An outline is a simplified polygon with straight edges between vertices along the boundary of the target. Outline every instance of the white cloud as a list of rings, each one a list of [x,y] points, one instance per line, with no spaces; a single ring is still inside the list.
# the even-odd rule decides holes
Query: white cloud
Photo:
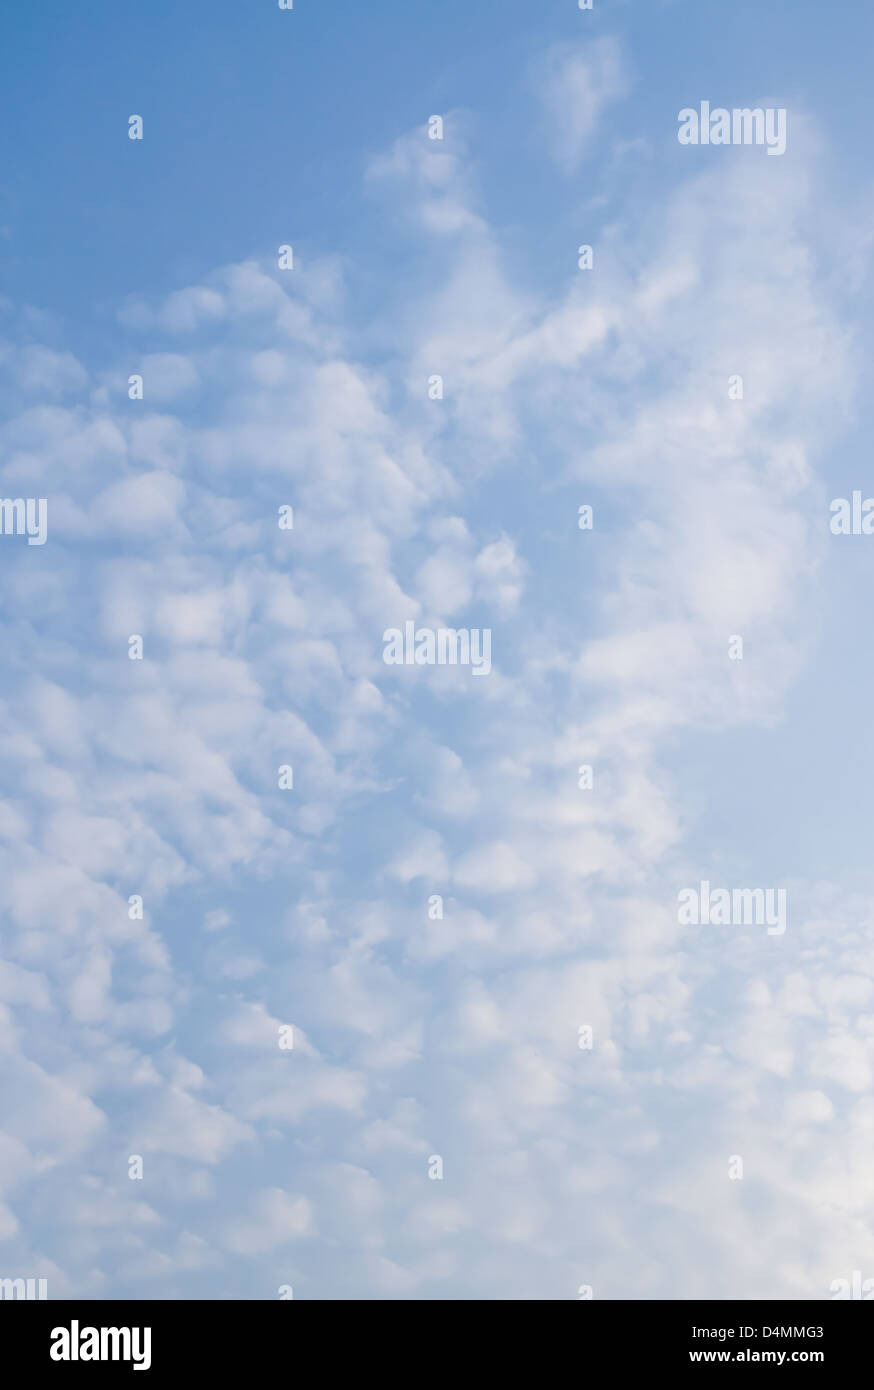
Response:
[[[181,414],[147,415],[102,387],[87,406],[25,408],[3,428],[5,486],[29,477],[57,493],[64,537],[38,568],[24,551],[10,559],[4,635],[13,658],[0,712],[0,748],[10,794],[0,809],[0,863],[11,926],[9,962],[0,973],[8,1138],[0,1134],[1,1228],[28,1253],[29,1193],[71,1191],[58,1173],[89,1168],[98,1183],[70,1207],[77,1238],[64,1247],[72,1287],[104,1289],[116,1226],[132,1222],[142,1243],[122,1267],[129,1288],[174,1270],[233,1274],[227,1252],[261,1260],[305,1238],[318,1291],[457,1297],[567,1297],[585,1280],[603,1296],[810,1296],[870,1245],[863,1213],[870,1194],[871,964],[865,903],[803,884],[788,938],[690,936],[675,920],[676,884],[712,848],[672,784],[672,743],[776,719],[802,657],[808,586],[820,553],[810,520],[818,457],[852,383],[846,329],[805,255],[811,169],[724,165],[647,203],[642,231],[618,217],[599,246],[599,276],[541,291],[519,287],[481,213],[468,156],[448,121],[452,148],[430,149],[423,127],[373,165],[370,188],[392,190],[450,257],[412,307],[385,306],[397,361],[374,365],[346,310],[330,263],[291,283],[249,261],[157,302],[127,305],[125,322],[155,338],[187,334],[186,354],[152,353],[145,375]],[[561,166],[575,170],[625,86],[616,46],[601,40],[553,52],[540,73]],[[420,668],[404,684],[381,661],[382,631],[405,617],[467,612],[494,629],[499,668],[482,683]],[[767,1201],[754,1215],[725,1172],[728,1154],[743,1153]],[[148,1159],[142,1198],[119,1195],[127,1149]],[[599,493],[597,533],[575,535],[577,493]],[[151,1227],[176,1222],[175,1200],[187,1200],[184,1233],[151,1247]],[[726,639],[741,628],[758,660],[730,668]],[[421,385],[440,368],[450,387],[435,416]],[[216,403],[201,417],[181,392],[208,380]],[[430,1154],[443,1154],[452,1188],[427,1179]],[[750,383],[743,403],[726,398],[732,370]],[[32,370],[67,370],[64,356],[28,358]],[[145,661],[127,661],[129,634],[144,635]],[[295,1051],[279,1052],[276,1031],[294,1023]],[[294,764],[294,792],[279,790],[277,768]],[[576,783],[582,762],[595,766],[593,794]],[[275,524],[283,503],[295,505],[294,531]],[[144,920],[127,913],[132,894],[144,897]],[[444,897],[443,918],[427,916],[433,893]],[[752,852],[740,828],[732,853]]]
[[[607,108],[627,94],[628,82],[620,47],[615,39],[607,37],[581,42],[555,45],[535,67],[536,86],[549,118],[552,154],[557,164],[569,175],[576,171]]]

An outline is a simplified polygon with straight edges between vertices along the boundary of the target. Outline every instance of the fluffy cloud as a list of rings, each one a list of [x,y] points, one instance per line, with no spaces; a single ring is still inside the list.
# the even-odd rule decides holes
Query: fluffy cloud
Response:
[[[677,741],[774,723],[805,657],[810,584],[822,551],[810,520],[818,459],[853,383],[845,323],[811,268],[806,239],[818,168],[801,156],[696,173],[604,233],[595,272],[539,289],[520,287],[486,218],[457,116],[436,150],[418,130],[373,163],[366,183],[432,237],[446,263],[411,308],[386,296],[396,358],[387,364],[340,294],[332,260],[284,273],[248,260],[163,297],[124,305],[123,327],[145,335],[143,402],[130,401],[117,371],[48,351],[25,354],[11,385],[25,396],[1,432],[4,490],[16,496],[29,478],[50,500],[50,545],[8,549],[0,744],[7,798],[0,810],[0,856],[9,922],[0,1025],[6,1103],[0,1140],[0,1228],[12,1264],[94,1296],[138,1297],[162,1279],[181,1297],[222,1290],[269,1297],[287,1280],[305,1297],[571,1297],[584,1281],[602,1296],[817,1297],[840,1272],[870,1257],[871,955],[866,901],[796,883],[787,937],[679,926],[676,889],[709,874],[716,849],[675,782]],[[560,165],[576,168],[605,109],[625,91],[624,62],[610,39],[550,53],[539,71]],[[493,673],[481,681],[462,668],[387,668],[381,633],[407,618],[492,630]],[[72,1193],[64,1223],[47,1235],[38,1213]],[[578,504],[596,505],[596,531],[577,530]],[[742,866],[752,857],[740,825],[731,852]],[[731,634],[743,633],[749,657],[728,661]],[[444,400],[426,397],[431,372],[445,376]],[[130,1154],[144,1157],[143,1184],[127,1179]],[[726,392],[733,372],[748,382],[742,403]],[[744,1182],[729,1180],[729,1156],[744,1156]],[[144,638],[144,661],[127,659],[131,634]],[[277,1047],[281,1026],[295,1027],[294,1050]],[[294,529],[279,528],[280,507],[294,506]]]

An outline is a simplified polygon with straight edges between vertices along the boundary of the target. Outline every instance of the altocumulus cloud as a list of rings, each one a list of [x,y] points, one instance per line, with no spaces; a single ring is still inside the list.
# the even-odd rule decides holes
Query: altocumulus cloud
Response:
[[[797,628],[819,550],[807,507],[836,406],[853,389],[845,322],[812,275],[805,237],[819,169],[799,139],[785,159],[694,170],[604,231],[593,274],[571,268],[559,288],[520,282],[478,188],[472,150],[448,124],[442,147],[417,129],[369,166],[368,193],[439,249],[440,281],[423,280],[412,308],[385,287],[394,359],[347,306],[337,262],[300,259],[290,274],[257,257],[119,313],[143,338],[143,401],[130,401],[119,369],[36,345],[17,357],[14,326],[2,353],[11,410],[1,436],[5,496],[36,486],[50,501],[50,544],[5,552],[2,857],[8,962],[0,971],[0,1063],[5,1101],[0,1148],[0,1226],[8,1265],[50,1275],[54,1296],[274,1296],[281,1285],[320,1297],[572,1297],[583,1282],[605,1297],[819,1297],[837,1272],[874,1256],[862,1212],[871,1199],[871,951],[865,901],[794,882],[792,929],[776,944],[759,933],[704,939],[677,924],[676,888],[704,876],[709,849],[671,780],[672,740],[702,729],[722,738],[778,715],[805,653]],[[570,173],[629,80],[617,43],[551,51],[535,69],[547,122],[568,110],[550,149]],[[386,667],[380,635],[411,619],[420,627],[491,628],[492,672],[479,682],[458,666]],[[579,501],[610,517],[610,546],[576,529]],[[770,657],[730,668],[725,645],[734,632]],[[740,369],[755,386],[738,409],[725,384]],[[726,1177],[731,1154],[745,1155],[744,1183]],[[143,1156],[144,1183],[126,1177],[131,1154]],[[127,660],[130,635],[143,637],[144,660]],[[594,788],[579,789],[578,764],[594,767]],[[446,379],[443,399],[427,397],[433,373]],[[598,562],[569,557],[595,541]]]

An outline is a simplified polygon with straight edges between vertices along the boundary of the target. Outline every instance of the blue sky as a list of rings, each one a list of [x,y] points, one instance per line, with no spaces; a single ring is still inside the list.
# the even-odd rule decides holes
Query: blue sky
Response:
[[[870,537],[830,534],[829,500],[874,491],[870,457],[870,156],[865,97],[872,18],[856,4],[595,1],[413,4],[192,4],[45,6],[3,18],[7,120],[0,135],[0,464],[3,496],[48,498],[47,544],[2,534],[4,670],[1,679],[0,1276],[48,1278],[51,1297],[200,1298],[432,1299],[731,1297],[828,1298],[833,1280],[874,1272],[871,1220],[874,1046],[870,847]],[[701,103],[788,109],[788,151],[679,145],[677,113]],[[677,893],[704,880],[728,888],[788,888],[787,931],[678,922]],[[382,633],[406,623],[492,632],[492,670],[385,664]],[[143,116],[144,140],[128,140],[129,115]]]

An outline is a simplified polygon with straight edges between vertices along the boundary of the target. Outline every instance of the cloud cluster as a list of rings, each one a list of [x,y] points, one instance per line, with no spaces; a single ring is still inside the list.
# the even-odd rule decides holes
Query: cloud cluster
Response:
[[[558,292],[517,284],[481,208],[470,157],[448,124],[443,146],[417,130],[372,165],[367,183],[443,248],[446,272],[414,305],[392,302],[396,358],[381,359],[372,328],[355,318],[331,260],[287,272],[253,261],[214,270],[199,284],[121,308],[119,330],[145,344],[137,360],[88,365],[43,346],[1,348],[14,408],[0,433],[3,493],[49,497],[49,544],[35,551],[5,540],[0,838],[6,963],[0,969],[0,1226],[5,1266],[49,1278],[53,1296],[272,1297],[287,1283],[302,1297],[574,1298],[581,1283],[608,1297],[820,1297],[832,1279],[872,1258],[869,1164],[874,1023],[868,904],[823,885],[793,884],[794,918],[784,940],[734,929],[720,937],[677,924],[676,890],[707,869],[717,848],[700,835],[671,771],[676,739],[775,721],[811,638],[804,620],[819,553],[808,504],[836,406],[853,388],[847,327],[816,281],[804,236],[817,170],[802,154],[697,173],[648,207],[645,226],[617,214],[598,246],[595,272],[571,272]],[[618,46],[607,40],[548,55],[538,72],[560,166],[573,172],[605,111],[628,87]],[[386,667],[381,633],[406,621],[491,628],[493,672],[480,682],[458,667]],[[577,530],[578,503],[595,503],[596,529]],[[728,661],[730,635],[743,634],[749,659]],[[143,375],[144,400],[127,398],[128,373]],[[729,1156],[744,1156],[745,1180],[729,1181]],[[727,394],[732,373],[747,382],[742,403]],[[131,634],[143,637],[144,660],[127,659]],[[445,397],[428,399],[430,374],[444,377]],[[129,1156],[143,1157],[143,1182],[128,1178]],[[593,790],[580,790],[579,765],[594,768]],[[733,856],[751,855],[739,825]]]

